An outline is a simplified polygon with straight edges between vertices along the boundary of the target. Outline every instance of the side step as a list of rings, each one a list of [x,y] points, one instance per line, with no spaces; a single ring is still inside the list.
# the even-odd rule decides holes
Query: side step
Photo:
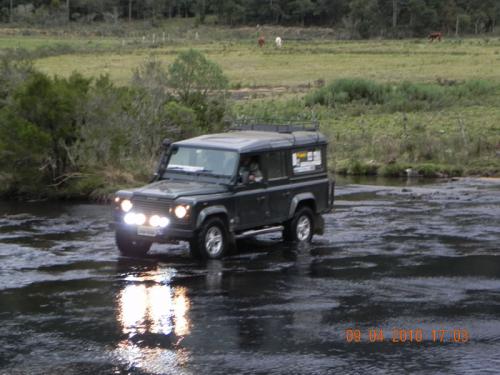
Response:
[[[272,233],[282,231],[284,230],[284,226],[275,226],[273,227],[266,228],[255,230],[251,230],[235,235],[236,240],[237,239],[241,239],[250,237],[258,235]]]

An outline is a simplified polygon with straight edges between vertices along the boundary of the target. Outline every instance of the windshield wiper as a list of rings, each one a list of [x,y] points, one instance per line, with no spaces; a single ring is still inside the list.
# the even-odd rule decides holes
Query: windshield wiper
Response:
[[[220,174],[218,174],[212,173],[212,170],[204,169],[203,170],[197,171],[196,174],[199,175],[204,175],[217,178],[226,178],[231,177],[226,175]]]
[[[168,168],[164,171],[167,172],[171,171],[174,172],[179,172],[190,173],[190,172],[181,167],[174,166],[172,167],[166,167]]]

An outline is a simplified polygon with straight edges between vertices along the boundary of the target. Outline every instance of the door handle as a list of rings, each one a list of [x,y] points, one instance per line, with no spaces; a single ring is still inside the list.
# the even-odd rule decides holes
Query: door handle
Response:
[[[261,196],[256,198],[257,201],[261,201],[265,200],[266,197],[265,196]]]
[[[286,197],[290,196],[291,194],[288,190],[286,193],[285,191],[282,195]]]

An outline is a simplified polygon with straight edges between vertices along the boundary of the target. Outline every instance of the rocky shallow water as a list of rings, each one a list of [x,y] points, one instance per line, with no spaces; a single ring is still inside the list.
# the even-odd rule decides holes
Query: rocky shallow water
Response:
[[[499,373],[500,361],[500,181],[466,179],[450,182],[396,186],[343,183],[337,187],[335,212],[326,216],[326,235],[316,237],[310,246],[299,248],[281,242],[278,234],[239,243],[240,253],[220,261],[198,262],[189,259],[186,245],[155,245],[147,259],[119,258],[109,226],[112,210],[106,205],[48,203],[0,203],[0,374],[196,374],[259,373],[263,374],[392,373]]]

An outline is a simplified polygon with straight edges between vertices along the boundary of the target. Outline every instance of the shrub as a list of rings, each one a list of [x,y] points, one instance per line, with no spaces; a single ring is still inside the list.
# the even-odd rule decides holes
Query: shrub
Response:
[[[192,102],[195,98],[200,96],[205,97],[211,92],[216,92],[227,89],[228,83],[228,79],[223,73],[220,67],[215,63],[209,60],[200,52],[191,48],[190,50],[180,53],[174,62],[170,65],[168,70],[169,74],[169,84],[175,91],[178,96],[183,102],[188,103]]]
[[[311,94],[306,96],[306,105],[310,106],[316,104],[332,106],[336,104],[344,104],[356,101],[361,101],[368,104],[381,104],[385,102],[388,91],[388,87],[384,85],[378,84],[372,81],[361,79],[339,79],[328,85],[317,90]]]
[[[470,80],[458,85],[453,86],[450,90],[451,94],[458,99],[465,98],[472,98],[484,96],[493,93],[498,90],[498,86],[491,82],[486,81],[482,80]]]
[[[377,175],[380,165],[372,161],[368,162],[364,162],[359,160],[343,160],[339,161],[335,167],[335,173],[342,175],[365,176],[373,176]]]
[[[359,79],[340,79],[326,86],[313,91],[306,95],[305,102],[307,106],[319,105],[333,107],[337,105],[344,105],[358,103],[372,105],[377,105],[381,112],[412,112],[422,110],[440,109],[446,106],[454,104],[458,100],[468,99],[473,100],[494,94],[498,90],[498,86],[493,83],[477,80],[446,86],[435,84],[403,82],[399,84],[382,84],[367,80]]]
[[[54,181],[60,177],[70,168],[72,161],[67,149],[77,140],[77,126],[79,122],[81,104],[85,99],[91,82],[78,74],[72,74],[68,79],[50,78],[41,73],[35,72],[12,94],[12,102],[3,109],[5,119],[0,130],[7,142],[2,144],[1,148],[3,152],[22,159],[31,142],[36,143],[40,142],[41,147],[40,154],[45,156],[46,160],[34,160],[34,166],[39,168],[44,176]],[[19,145],[12,141],[19,136]],[[16,134],[12,134],[12,128],[16,129]]]

